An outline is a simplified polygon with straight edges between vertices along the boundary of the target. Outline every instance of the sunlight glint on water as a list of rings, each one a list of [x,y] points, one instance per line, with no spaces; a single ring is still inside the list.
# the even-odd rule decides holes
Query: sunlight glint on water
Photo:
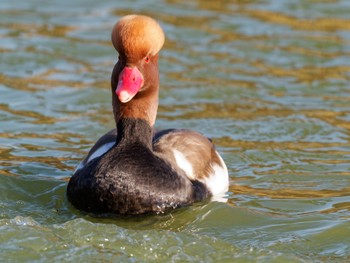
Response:
[[[222,262],[240,261],[245,262],[346,262],[350,260],[350,145],[349,137],[350,123],[350,7],[347,1],[152,1],[118,2],[109,0],[97,1],[49,1],[30,0],[19,3],[6,0],[1,3],[0,16],[0,205],[0,262],[19,262],[72,261],[77,262],[116,261],[178,262],[191,261]],[[131,13],[141,13],[153,16],[161,23],[168,37],[160,56],[161,86],[157,126],[161,128],[177,127],[194,129],[212,137],[228,166],[231,180],[228,204],[212,202],[178,210],[170,214],[136,218],[121,218],[105,219],[88,217],[71,208],[65,197],[66,184],[74,169],[97,138],[113,126],[109,80],[117,55],[110,42],[110,31],[119,17]]]

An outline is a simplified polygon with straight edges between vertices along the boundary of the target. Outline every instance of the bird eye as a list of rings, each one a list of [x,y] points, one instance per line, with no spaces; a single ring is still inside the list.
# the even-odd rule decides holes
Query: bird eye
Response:
[[[150,60],[149,56],[146,56],[145,58],[145,62],[148,63]]]

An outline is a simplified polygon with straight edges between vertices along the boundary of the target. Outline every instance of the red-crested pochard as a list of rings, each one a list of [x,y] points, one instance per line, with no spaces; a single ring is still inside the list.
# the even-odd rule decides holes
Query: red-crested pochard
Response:
[[[158,105],[159,79],[158,62],[158,54],[164,43],[164,34],[159,24],[150,17],[139,15],[129,15],[122,18],[114,27],[112,33],[112,42],[119,55],[119,59],[113,70],[111,79],[113,112],[117,127],[100,138],[77,168],[70,180],[67,189],[68,200],[78,209],[95,214],[113,213],[118,214],[142,214],[152,212],[157,213],[184,206],[213,197],[222,197],[228,191],[228,172],[224,162],[209,139],[197,132],[183,129],[171,129],[157,132],[153,129],[155,122]]]

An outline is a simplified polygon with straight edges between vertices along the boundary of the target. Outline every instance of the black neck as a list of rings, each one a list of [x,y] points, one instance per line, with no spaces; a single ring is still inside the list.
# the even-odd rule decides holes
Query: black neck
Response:
[[[152,147],[152,129],[149,124],[145,120],[141,119],[129,118],[120,118],[117,124],[117,143],[131,143],[140,142],[150,148]]]

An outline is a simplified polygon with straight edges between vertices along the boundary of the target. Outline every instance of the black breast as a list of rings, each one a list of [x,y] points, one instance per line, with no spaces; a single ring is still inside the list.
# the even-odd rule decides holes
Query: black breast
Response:
[[[86,212],[99,213],[134,214],[141,214],[149,212],[163,212],[176,207],[188,205],[207,196],[208,192],[205,186],[199,182],[191,182],[188,178],[183,175],[179,174],[174,170],[163,160],[154,154],[149,145],[139,140],[125,140],[119,137],[119,142],[104,155],[89,162],[86,166],[75,173],[68,184],[67,195],[70,202],[77,208]]]

